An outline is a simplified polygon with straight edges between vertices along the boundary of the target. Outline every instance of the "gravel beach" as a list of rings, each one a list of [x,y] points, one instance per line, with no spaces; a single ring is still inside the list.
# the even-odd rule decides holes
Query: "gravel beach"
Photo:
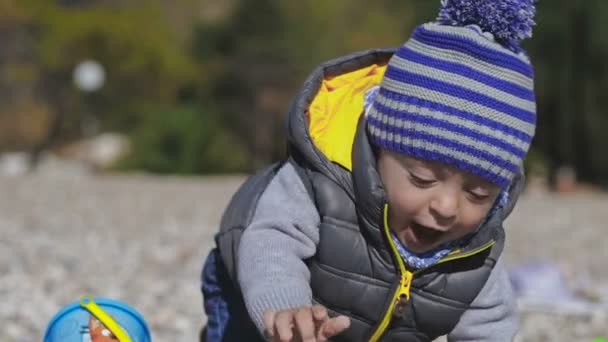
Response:
[[[150,324],[154,341],[197,341],[198,332],[204,321],[199,284],[201,262],[211,247],[222,210],[233,193],[244,178],[220,176],[195,178],[161,177],[141,175],[36,174],[0,178],[0,187],[4,195],[0,199],[0,320],[0,341],[40,341],[49,320],[61,307],[86,295],[108,297],[125,301],[140,311]],[[553,261],[568,270],[573,279],[604,289],[608,280],[606,232],[608,227],[608,195],[590,193],[556,197],[541,190],[524,195],[507,224],[508,238],[505,257],[509,266],[532,262]],[[608,337],[608,314],[604,311],[554,314],[531,311],[522,306],[522,328],[517,341],[591,341],[596,337]]]

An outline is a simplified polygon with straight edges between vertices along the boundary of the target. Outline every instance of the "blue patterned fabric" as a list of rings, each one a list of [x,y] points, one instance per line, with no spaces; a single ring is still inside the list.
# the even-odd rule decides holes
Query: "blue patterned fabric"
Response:
[[[201,276],[201,287],[204,299],[204,309],[207,316],[207,324],[201,335],[201,341],[212,342],[239,342],[243,341],[262,342],[263,340],[255,327],[248,314],[242,298],[234,286],[228,275],[217,249],[213,249],[209,254],[204,264]]]
[[[409,268],[416,270],[432,266],[445,256],[452,250],[457,247],[460,243],[459,241],[453,241],[443,245],[436,249],[435,250],[420,254],[416,254],[408,250],[394,233],[392,236],[398,251],[404,261]]]
[[[202,291],[204,295],[204,307],[207,318],[206,337],[207,341],[222,341],[230,316],[228,309],[227,299],[225,295],[225,291],[222,287],[223,283],[222,279],[223,275],[217,261],[217,251],[213,250],[209,255],[204,266],[202,276]]]

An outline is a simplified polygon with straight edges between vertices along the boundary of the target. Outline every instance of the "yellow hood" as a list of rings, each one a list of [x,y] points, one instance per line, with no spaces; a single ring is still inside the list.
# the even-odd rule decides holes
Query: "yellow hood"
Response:
[[[323,80],[320,88],[308,110],[309,130],[312,139],[317,148],[330,160],[350,170],[352,169],[351,152],[358,120],[363,111],[365,92],[373,86],[379,85],[385,72],[386,66],[375,64],[358,70]]]

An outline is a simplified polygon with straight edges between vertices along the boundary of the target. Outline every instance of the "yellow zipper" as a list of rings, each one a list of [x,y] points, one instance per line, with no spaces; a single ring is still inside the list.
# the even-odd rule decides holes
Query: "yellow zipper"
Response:
[[[456,255],[453,255],[456,253],[450,253],[445,257],[439,260],[435,265],[450,261],[451,261],[468,257],[479,253],[493,246],[493,245],[497,242],[493,240],[491,241],[490,241],[484,245],[470,252]]]
[[[378,328],[371,337],[369,341],[374,342],[378,341],[385,331],[390,323],[395,308],[398,304],[404,309],[403,305],[409,301],[410,295],[411,282],[413,277],[413,273],[407,270],[403,261],[392,238],[388,225],[388,205],[385,205],[383,211],[384,221],[384,232],[398,265],[401,276],[399,286],[396,292],[394,293],[393,298]]]
[[[385,204],[383,211],[384,232],[388,241],[399,268],[400,274],[400,281],[398,289],[394,293],[393,298],[380,324],[369,340],[371,342],[375,342],[379,340],[386,330],[393,316],[405,314],[399,310],[405,310],[406,305],[410,298],[410,292],[413,275],[424,270],[424,268],[415,272],[410,272],[405,268],[405,264],[397,249],[390,232],[388,224],[388,204]],[[435,265],[446,262],[468,257],[484,251],[494,245],[496,241],[491,241],[483,246],[470,252],[456,255],[460,250],[456,250],[450,253],[445,257],[438,261]]]

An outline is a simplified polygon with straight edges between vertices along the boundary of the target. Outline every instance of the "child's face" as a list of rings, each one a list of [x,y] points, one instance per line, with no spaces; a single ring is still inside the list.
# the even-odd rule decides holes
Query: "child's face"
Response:
[[[477,229],[492,207],[499,193],[499,187],[479,177],[437,162],[427,161],[388,151],[382,149],[378,161],[378,169],[387,193],[389,206],[389,227],[393,230],[408,249],[415,253],[421,253],[432,250],[444,243],[461,238]]]

